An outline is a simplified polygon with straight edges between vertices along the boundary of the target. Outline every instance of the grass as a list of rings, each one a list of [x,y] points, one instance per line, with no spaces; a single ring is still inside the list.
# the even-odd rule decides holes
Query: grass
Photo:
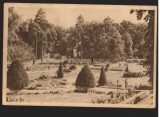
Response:
[[[45,86],[50,88],[46,90],[29,90],[27,91],[29,92],[21,94],[24,96],[24,101],[34,102],[46,102],[61,103],[65,102],[69,103],[101,103],[117,103],[122,99],[116,100],[109,97],[114,93],[115,93],[117,84],[117,80],[119,80],[119,86],[120,84],[119,91],[121,91],[120,89],[123,88],[125,78],[123,78],[123,72],[119,71],[110,71],[110,70],[106,72],[107,82],[108,80],[108,85],[105,87],[97,87],[93,90],[88,92],[89,93],[76,93],[74,92],[75,88],[75,85],[72,85],[75,83],[77,76],[83,65],[76,65],[76,69],[67,74],[65,74],[63,79],[57,79],[52,77],[55,76],[57,69],[58,71],[58,66],[52,64],[53,66],[52,68],[48,70],[48,69],[41,71],[27,71],[30,80],[34,80],[39,78],[43,73],[47,74],[50,78],[50,80],[48,81],[39,81],[43,84],[45,82],[49,82],[50,86]],[[135,86],[135,85],[139,86],[140,84],[145,85],[147,85],[149,77],[144,77],[142,78],[130,78],[128,79],[129,85]],[[133,67],[130,67],[129,66],[130,71],[136,72],[137,71],[143,71],[147,70],[143,68],[142,65],[138,65],[138,63],[130,63],[128,64]],[[92,71],[96,80],[96,84],[97,83],[99,78],[100,72],[99,67],[97,66],[90,65],[93,71]],[[110,68],[114,68],[118,67],[118,64],[110,64]],[[102,63],[102,65],[106,66],[106,63]],[[62,85],[65,84],[67,85]],[[94,98],[93,102],[92,101]]]

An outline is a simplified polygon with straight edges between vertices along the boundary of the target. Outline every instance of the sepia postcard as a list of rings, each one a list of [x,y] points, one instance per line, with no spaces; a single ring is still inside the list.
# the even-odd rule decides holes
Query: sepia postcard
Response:
[[[54,106],[77,107],[101,107],[105,108],[109,107],[120,108],[155,108],[156,104],[156,84],[157,78],[156,74],[157,40],[157,6],[112,5],[80,4],[59,4],[29,3],[4,3],[3,46],[3,84],[2,91],[3,95],[2,99],[3,105],[30,106]]]

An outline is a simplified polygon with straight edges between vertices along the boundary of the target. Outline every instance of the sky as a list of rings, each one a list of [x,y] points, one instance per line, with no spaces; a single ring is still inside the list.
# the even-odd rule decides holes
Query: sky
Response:
[[[91,21],[100,21],[104,20],[104,18],[108,16],[112,19],[113,19],[115,23],[119,23],[123,21],[123,20],[127,20],[132,22],[135,23],[145,23],[144,20],[137,20],[135,14],[130,14],[131,7],[115,6],[97,5],[70,5],[66,4],[66,5],[63,4],[59,5],[55,4],[47,5],[42,5],[38,4],[40,5],[20,5],[14,6],[16,11],[21,17],[23,21],[24,21],[31,18],[34,19],[37,12],[40,8],[43,8],[46,13],[46,18],[49,22],[62,27],[67,28],[68,28],[75,25],[77,20],[77,17],[81,14],[86,22]]]

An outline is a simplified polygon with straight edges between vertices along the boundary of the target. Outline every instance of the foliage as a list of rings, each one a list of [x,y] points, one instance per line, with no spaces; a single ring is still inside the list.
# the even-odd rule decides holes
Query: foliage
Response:
[[[19,34],[19,31],[21,22],[21,18],[14,9],[12,6],[11,8],[9,8],[8,26],[8,52],[7,52],[8,54],[7,59],[12,62],[13,61],[16,59],[21,59],[19,60],[24,61],[28,60],[33,59],[33,51],[32,47],[31,47],[27,44],[24,42],[23,41]],[[22,51],[19,51],[20,50]]]
[[[145,51],[147,46],[146,45],[145,37],[147,25],[143,24],[135,24],[129,21],[124,20],[120,23],[116,23],[109,17],[107,17],[100,22],[96,21],[86,22],[85,21],[82,15],[78,15],[75,26],[65,29],[59,26],[55,26],[46,19],[46,14],[44,9],[40,8],[37,12],[34,19],[29,19],[25,21],[22,21],[20,16],[15,12],[14,8],[9,8],[9,30],[8,41],[10,46],[15,40],[22,41],[30,46],[26,48],[26,54],[31,53],[30,48],[32,48],[32,53],[35,57],[43,62],[44,55],[48,53],[53,54],[58,53],[61,55],[69,57],[73,57],[73,49],[75,49],[77,54],[77,58],[88,59],[92,60],[96,58],[97,60],[102,59],[107,60],[113,62],[117,62],[125,58],[130,58],[134,57],[143,58],[148,54]],[[147,11],[142,11],[145,12]]]
[[[62,63],[60,62],[59,68],[57,72],[57,77],[59,78],[63,78],[64,74],[63,73]]]
[[[98,83],[100,86],[107,85],[107,81],[104,69],[102,66],[99,79]]]
[[[7,72],[7,86],[10,90],[14,91],[18,91],[28,86],[29,81],[28,76],[24,68],[23,67],[22,63],[18,60],[14,60],[16,61],[12,62]]]
[[[71,70],[75,70],[76,68],[76,66],[74,65],[72,65],[68,68]]]
[[[88,65],[85,65],[80,72],[77,77],[75,85],[78,91],[87,91],[89,87],[90,88],[95,87],[95,79]]]
[[[125,72],[129,72],[128,64],[125,71]]]
[[[131,13],[136,13],[138,21],[139,19],[140,21],[143,17],[143,21],[144,19],[146,23],[147,22],[148,24],[146,32],[144,46],[144,50],[146,54],[147,61],[145,62],[145,66],[146,66],[148,70],[148,75],[150,76],[150,80],[149,81],[152,85],[153,83],[153,72],[154,68],[153,68],[154,52],[154,35],[155,37],[154,32],[154,22],[155,24],[154,19],[155,14],[154,10],[136,10],[134,9],[129,12]]]
[[[125,72],[123,75],[123,77],[127,78],[134,77],[141,77],[146,76],[142,73],[140,72]]]
[[[108,71],[110,64],[108,62],[105,68],[105,71]]]
[[[125,33],[124,35],[123,33],[122,39],[124,40],[125,44],[124,48],[125,46],[124,50],[126,54],[127,59],[128,58],[132,58],[133,56],[132,43],[133,45],[132,39],[129,33]]]

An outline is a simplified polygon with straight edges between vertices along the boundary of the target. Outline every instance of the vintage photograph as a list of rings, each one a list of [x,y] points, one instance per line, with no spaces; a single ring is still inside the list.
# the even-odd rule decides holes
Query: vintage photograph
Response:
[[[2,96],[3,105],[36,106],[56,106],[79,107],[98,107],[131,108],[155,108],[156,102],[156,78],[157,36],[157,6],[115,5],[63,4],[21,3],[4,3],[3,57],[3,98]]]

